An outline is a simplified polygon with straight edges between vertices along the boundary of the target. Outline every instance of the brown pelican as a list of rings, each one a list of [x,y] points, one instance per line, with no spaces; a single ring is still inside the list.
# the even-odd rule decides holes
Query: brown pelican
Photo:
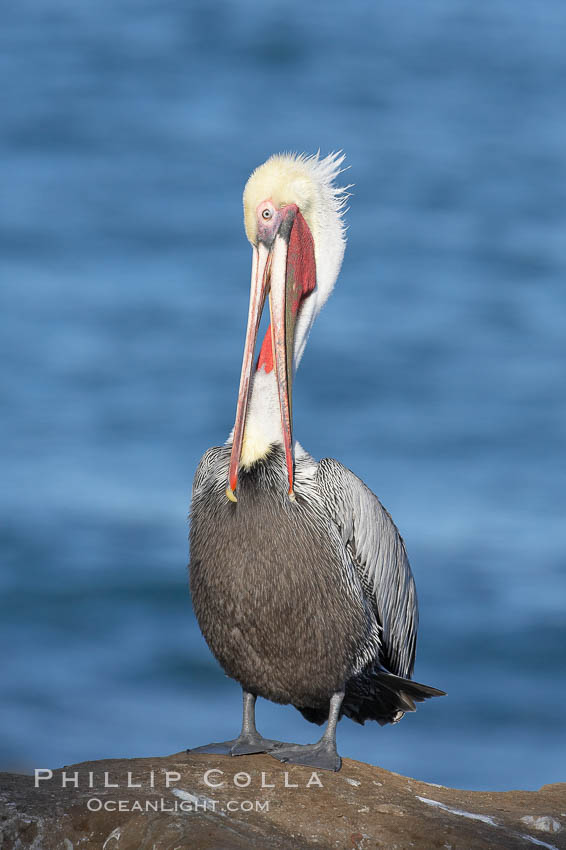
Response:
[[[344,156],[312,156],[274,155],[250,175],[243,196],[246,233],[253,250],[250,303],[235,424],[226,445],[209,449],[199,463],[193,485],[190,538],[190,583],[195,615],[209,647],[228,675],[237,680],[243,689],[243,725],[238,739],[202,746],[192,752],[238,755],[265,751],[281,761],[338,771],[341,762],[336,749],[336,724],[343,714],[358,722],[396,723],[415,703],[444,692],[412,681],[418,616],[415,587],[402,538],[384,506],[356,475],[332,458],[315,461],[292,437],[291,385],[313,323],[337,280],[345,247],[343,216],[346,191],[334,185]],[[255,727],[256,696],[294,706],[311,722],[328,725],[319,741],[309,745],[287,744],[262,737]],[[254,370],[254,348],[266,297],[271,320]]]

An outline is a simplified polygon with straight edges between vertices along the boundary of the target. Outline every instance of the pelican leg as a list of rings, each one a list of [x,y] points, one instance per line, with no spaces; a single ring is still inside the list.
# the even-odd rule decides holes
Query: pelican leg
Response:
[[[255,723],[255,711],[256,695],[250,693],[243,690],[243,715],[241,732],[238,738],[223,742],[213,743],[189,750],[186,752],[195,753],[237,756],[247,754],[264,753],[283,746],[281,742],[264,738],[258,733]]]
[[[332,771],[338,771],[341,766],[341,759],[337,752],[336,745],[336,729],[345,692],[341,691],[334,694],[331,699],[328,722],[325,731],[320,740],[313,744],[301,745],[296,744],[285,745],[269,753],[275,758],[285,763],[299,764]]]

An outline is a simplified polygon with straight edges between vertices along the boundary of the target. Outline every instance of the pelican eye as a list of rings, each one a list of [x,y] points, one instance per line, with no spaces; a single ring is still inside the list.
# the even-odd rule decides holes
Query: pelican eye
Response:
[[[261,215],[264,220],[269,220],[272,218],[273,214],[271,210],[267,208],[263,210]]]

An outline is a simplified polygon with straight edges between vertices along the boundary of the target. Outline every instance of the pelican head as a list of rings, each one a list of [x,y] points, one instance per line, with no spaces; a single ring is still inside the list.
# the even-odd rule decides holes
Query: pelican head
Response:
[[[334,182],[340,172],[344,156],[335,153],[325,158],[292,154],[280,154],[271,157],[254,171],[248,180],[243,195],[245,230],[252,247],[252,276],[247,330],[233,439],[227,496],[234,501],[250,392],[254,351],[264,304],[268,297],[271,323],[259,357],[257,369],[275,373],[289,485],[289,495],[293,499],[292,382],[294,373],[302,356],[313,321],[331,292],[339,272],[345,248],[343,213],[347,195],[346,189],[337,187]]]

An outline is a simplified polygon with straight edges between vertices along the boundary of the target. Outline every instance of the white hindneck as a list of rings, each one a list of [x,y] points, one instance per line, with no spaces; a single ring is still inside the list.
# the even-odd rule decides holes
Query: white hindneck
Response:
[[[283,437],[278,393],[274,369],[267,373],[263,367],[258,371],[254,373],[240,458],[240,465],[244,468],[249,468],[258,460],[266,456],[274,443],[283,444]]]

